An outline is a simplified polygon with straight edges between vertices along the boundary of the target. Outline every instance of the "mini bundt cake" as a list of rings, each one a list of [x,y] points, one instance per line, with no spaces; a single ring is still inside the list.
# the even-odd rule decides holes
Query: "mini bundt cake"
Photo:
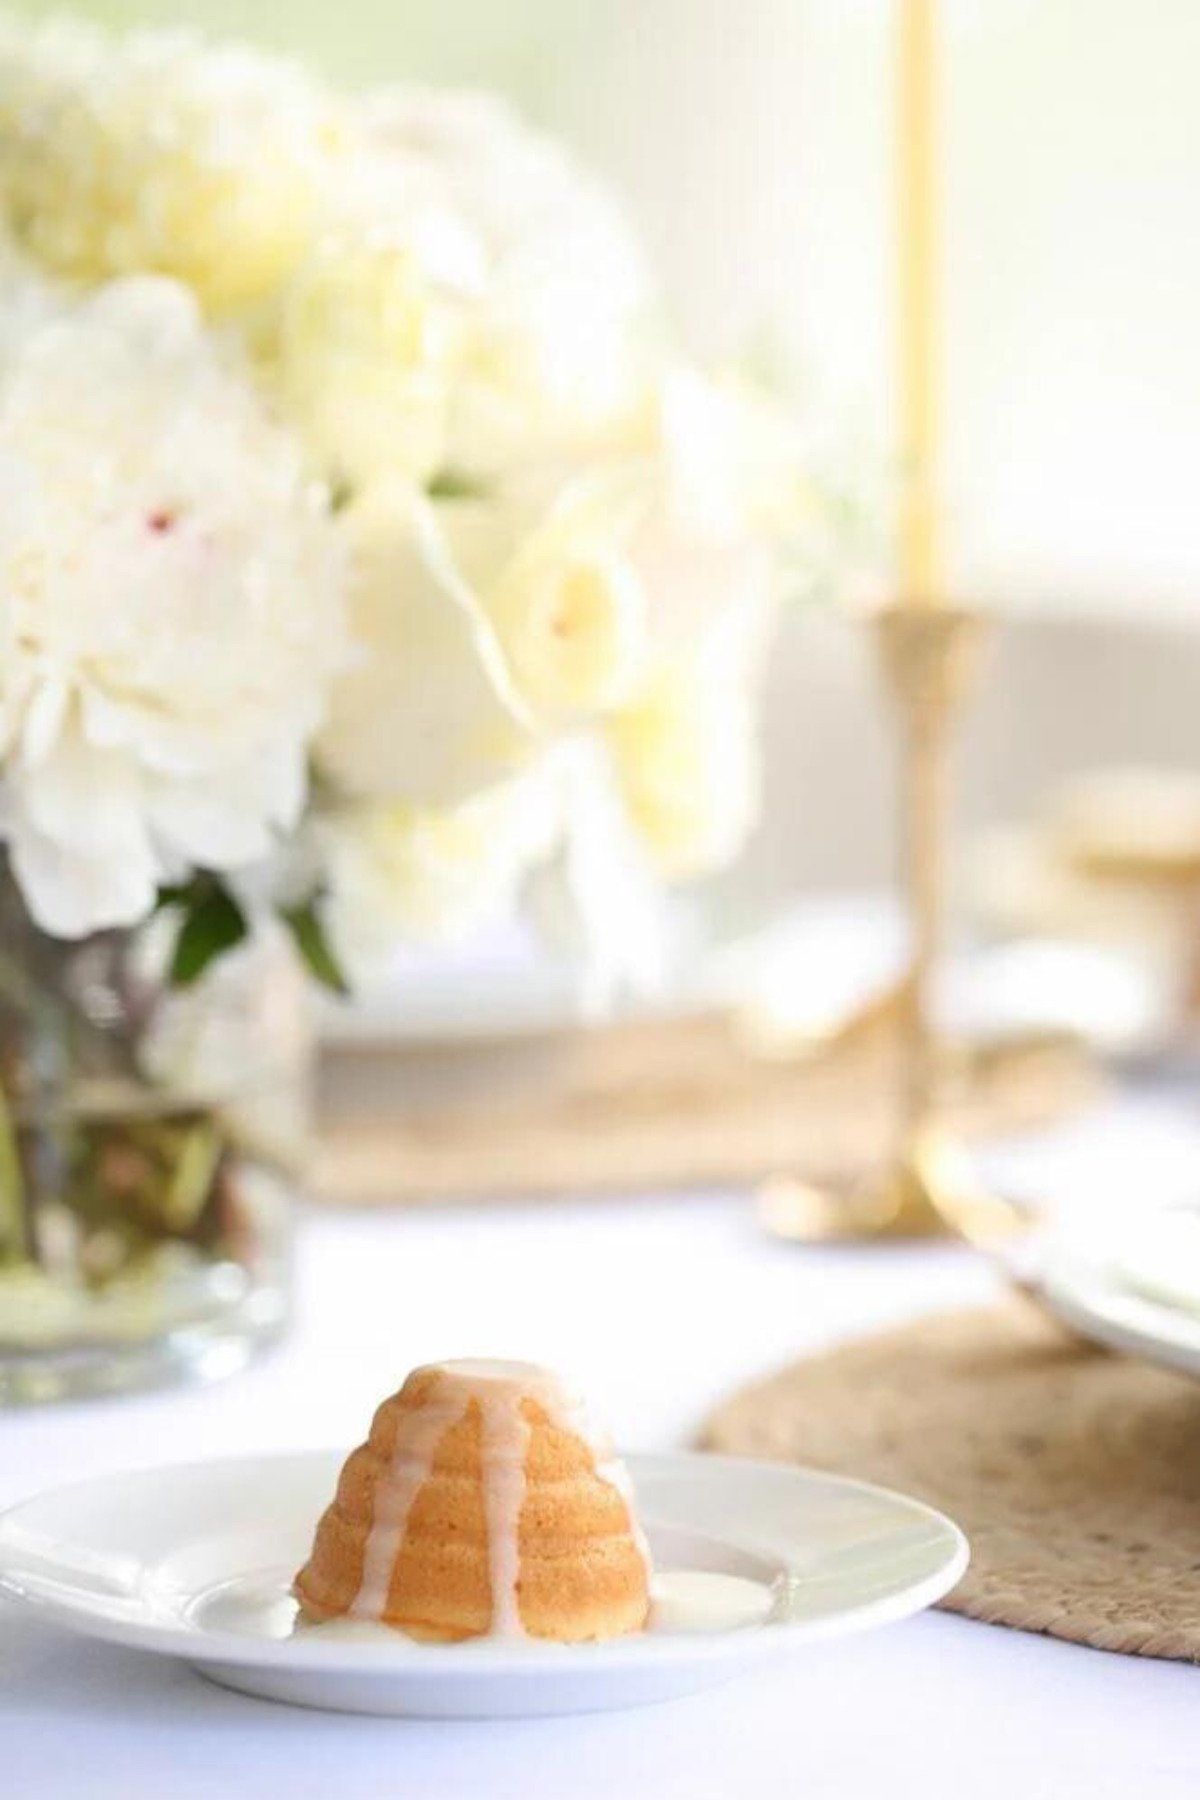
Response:
[[[342,1470],[335,1498],[320,1520],[311,1555],[293,1584],[303,1620],[313,1624],[337,1618],[379,1621],[422,1639],[457,1640],[481,1636],[528,1636],[570,1642],[611,1638],[643,1628],[649,1608],[649,1563],[624,1467],[589,1424],[582,1406],[549,1371],[524,1363],[461,1361],[420,1367],[377,1409],[367,1443],[352,1452]]]

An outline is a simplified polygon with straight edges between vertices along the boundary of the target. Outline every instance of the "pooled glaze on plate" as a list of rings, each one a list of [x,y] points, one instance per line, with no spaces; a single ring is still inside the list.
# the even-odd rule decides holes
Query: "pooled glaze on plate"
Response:
[[[662,1572],[653,1577],[651,1607],[644,1633],[667,1634],[731,1631],[766,1622],[775,1603],[775,1593],[771,1585],[718,1571],[680,1569]],[[403,1630],[380,1621],[348,1616],[313,1624],[298,1616],[293,1627],[295,1635],[356,1644],[374,1644],[385,1652],[413,1642]],[[562,1644],[564,1654],[575,1646]],[[539,1649],[548,1641],[540,1640]]]

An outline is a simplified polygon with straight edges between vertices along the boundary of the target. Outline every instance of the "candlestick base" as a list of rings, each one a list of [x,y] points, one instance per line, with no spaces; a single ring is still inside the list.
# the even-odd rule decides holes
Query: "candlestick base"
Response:
[[[812,1243],[852,1242],[885,1238],[907,1240],[952,1234],[989,1247],[1009,1236],[1018,1224],[1011,1203],[987,1192],[977,1178],[969,1156],[955,1140],[937,1130],[924,1131],[886,1168],[853,1184],[829,1185],[788,1176],[772,1179],[759,1191],[758,1212],[761,1224],[771,1235],[790,1241]]]
[[[952,727],[971,677],[982,630],[981,616],[970,608],[903,597],[881,608],[874,616],[875,647],[898,727],[901,773],[902,879],[912,938],[911,971],[903,992],[896,1110],[902,1129],[897,1152],[888,1166],[871,1178],[833,1188],[789,1174],[770,1181],[759,1195],[762,1221],[767,1230],[780,1237],[809,1242],[857,1241],[879,1238],[922,1238],[949,1233],[975,1238],[987,1234],[1010,1210],[981,1191],[965,1151],[941,1129],[937,1034],[931,1014],[931,997],[942,941],[944,843],[948,821],[948,767]]]

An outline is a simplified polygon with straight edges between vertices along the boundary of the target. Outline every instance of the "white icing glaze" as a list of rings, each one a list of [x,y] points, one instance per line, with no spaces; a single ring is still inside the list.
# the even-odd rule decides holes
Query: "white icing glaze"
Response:
[[[648,1542],[640,1524],[632,1484],[625,1465],[617,1456],[610,1436],[596,1421],[582,1397],[569,1395],[560,1384],[556,1384],[556,1398],[545,1408],[553,1423],[577,1436],[590,1451],[596,1477],[616,1490],[625,1503],[631,1536],[643,1564],[648,1586],[653,1579],[653,1564]]]
[[[647,1629],[653,1632],[672,1633],[724,1631],[764,1623],[775,1604],[772,1589],[763,1583],[727,1573],[697,1570],[675,1570],[658,1575],[653,1586],[651,1611]]]
[[[555,1427],[579,1437],[591,1456],[596,1477],[617,1491],[625,1503],[632,1536],[650,1580],[652,1569],[648,1545],[638,1522],[629,1477],[606,1435],[593,1423],[581,1399],[569,1393],[553,1372],[524,1362],[466,1359],[433,1365],[434,1381],[428,1401],[399,1424],[393,1457],[375,1492],[373,1517],[366,1541],[360,1587],[346,1617],[354,1621],[378,1623],[385,1612],[395,1559],[401,1549],[411,1507],[429,1474],[442,1437],[461,1419],[473,1401],[479,1406],[482,1425],[481,1465],[492,1609],[489,1636],[514,1639],[524,1636],[519,1607],[519,1528],[526,1487],[526,1459],[530,1434],[522,1403],[527,1399],[537,1404]]]
[[[538,1365],[518,1360],[473,1358],[447,1360],[435,1366],[443,1374],[468,1381],[495,1382],[528,1385],[541,1385],[556,1379],[551,1372]]]
[[[435,1393],[421,1410],[405,1418],[403,1432],[398,1427],[395,1445],[385,1476],[376,1483],[371,1527],[366,1540],[359,1589],[348,1611],[353,1619],[380,1621],[385,1611],[396,1557],[401,1547],[411,1508],[430,1471],[441,1437],[461,1418],[467,1400],[453,1393],[442,1396]]]
[[[376,1620],[355,1618],[348,1614],[319,1622],[309,1621],[300,1616],[295,1620],[292,1630],[293,1636],[305,1638],[314,1637],[338,1642],[372,1644],[382,1648],[411,1644],[414,1640],[401,1630]]]
[[[625,1502],[631,1536],[644,1568],[648,1587],[652,1584],[654,1576],[654,1566],[648,1541],[642,1528],[636,1508],[633,1487],[624,1462],[611,1453],[605,1460],[596,1462],[595,1471],[598,1477],[616,1490]]]
[[[483,1494],[487,1525],[492,1614],[489,1637],[520,1637],[525,1634],[520,1616],[518,1589],[520,1569],[519,1526],[526,1486],[525,1462],[530,1432],[521,1404],[522,1388],[489,1380],[476,1397],[481,1408]]]

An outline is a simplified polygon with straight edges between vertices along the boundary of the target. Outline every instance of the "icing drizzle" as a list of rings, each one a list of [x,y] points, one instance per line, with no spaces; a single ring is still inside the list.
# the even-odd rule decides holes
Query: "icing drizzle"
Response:
[[[451,1395],[436,1395],[412,1418],[403,1437],[399,1430],[385,1478],[376,1484],[372,1521],[364,1548],[363,1567],[358,1591],[348,1611],[353,1619],[380,1620],[385,1613],[394,1564],[404,1538],[410,1510],[429,1472],[441,1438],[461,1417],[467,1403]]]

